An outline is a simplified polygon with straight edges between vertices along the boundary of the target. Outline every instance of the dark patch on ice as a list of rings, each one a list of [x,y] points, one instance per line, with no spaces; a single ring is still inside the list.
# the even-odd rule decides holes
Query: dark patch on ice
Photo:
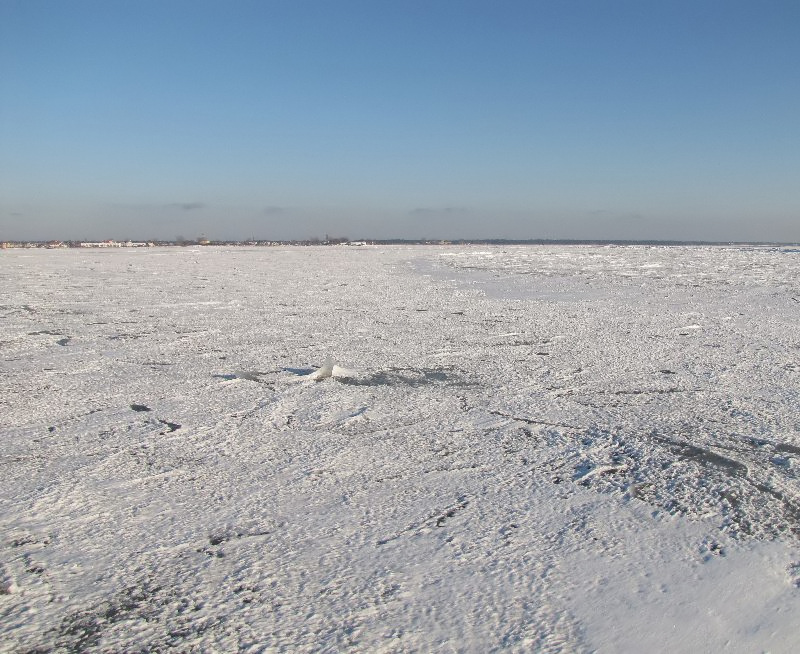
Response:
[[[133,411],[140,412],[148,412],[152,410],[148,407],[148,406],[140,404],[131,404],[130,407]]]
[[[777,452],[782,452],[791,454],[800,455],[800,447],[788,444],[782,443],[778,443],[774,445]]]
[[[29,332],[28,335],[33,336],[41,335],[64,336],[63,332],[59,331],[51,330],[41,330],[39,331]]]
[[[689,392],[694,392],[690,390],[677,388],[673,387],[674,388],[660,389],[633,389],[629,390],[605,391],[600,392],[599,394],[618,395],[646,395],[651,394],[656,395]]]
[[[213,375],[214,377],[228,380],[239,379],[261,383],[265,383],[262,377],[271,373],[270,372],[258,371],[243,371],[239,370],[229,374]]]
[[[71,339],[68,337],[60,339],[57,342],[58,345],[63,346],[67,346]]]
[[[796,535],[800,535],[800,506],[791,498],[787,497],[785,493],[769,486],[765,484],[753,481],[752,484],[757,490],[770,495],[774,498],[780,501],[783,505],[786,517],[790,518],[795,524],[790,527],[791,531]]]
[[[61,650],[71,654],[80,654],[98,645],[106,621],[103,616],[86,613],[77,613],[64,619],[60,628],[57,644]]]
[[[796,587],[800,589],[800,562],[794,562],[788,566],[787,571],[789,575],[791,583]]]
[[[8,543],[12,547],[22,547],[28,545],[39,545],[46,546],[50,544],[50,539],[46,536],[37,537],[35,534],[26,534],[13,539]]]
[[[394,368],[383,371],[379,371],[370,375],[354,378],[339,377],[335,380],[344,384],[356,386],[408,386],[413,388],[436,384],[458,387],[467,387],[477,385],[463,379],[460,374],[451,369],[443,368]]]
[[[302,376],[311,374],[317,370],[317,368],[292,368],[286,367],[281,370],[295,375]]]
[[[747,466],[740,462],[718,454],[710,450],[680,441],[676,441],[662,436],[654,435],[653,439],[657,442],[664,444],[675,453],[686,459],[695,461],[703,465],[715,467],[725,472],[726,474],[738,477],[746,477],[748,470]]]
[[[443,509],[437,510],[428,515],[420,520],[414,522],[390,536],[378,540],[376,544],[382,546],[400,538],[407,533],[420,534],[425,528],[434,527],[443,527],[446,521],[454,516],[469,505],[469,500],[463,495],[458,497],[454,504]]]
[[[523,422],[527,424],[557,427],[574,430],[588,430],[588,428],[581,426],[562,423],[557,423],[507,414],[497,411],[489,410],[487,413],[517,421]]]
[[[202,329],[189,329],[179,330],[175,329],[173,333],[180,335],[179,337],[187,337],[193,335],[202,334],[207,333],[208,330]]]
[[[159,433],[162,435],[176,431],[181,428],[181,424],[170,422],[159,418],[158,422],[167,426],[166,430]]]
[[[725,439],[715,438],[715,448],[737,453],[741,456],[734,458],[706,447],[653,432],[649,435],[652,442],[665,447],[665,454],[648,455],[632,442],[616,435],[617,443],[625,449],[631,475],[636,481],[628,486],[631,496],[660,506],[672,513],[694,515],[705,513],[711,505],[722,519],[721,528],[735,538],[758,537],[773,537],[783,533],[791,533],[800,536],[800,502],[790,491],[794,486],[794,473],[791,466],[779,467],[775,453],[781,445],[758,438],[748,437],[737,439],[734,434]],[[622,487],[612,479],[598,481],[606,490]],[[700,469],[674,465],[681,461],[696,464]],[[701,435],[691,431],[693,438]]]
[[[462,497],[457,503],[457,504],[449,508],[436,518],[436,527],[443,527],[445,523],[448,519],[453,517],[460,511],[464,509],[469,505],[469,501]]]
[[[210,557],[215,558],[225,558],[225,553],[218,549],[216,550],[211,549],[208,547],[196,548],[196,552],[205,554]]]
[[[63,619],[58,629],[56,640],[57,651],[79,654],[94,649],[100,642],[104,631],[113,624],[127,621],[140,620],[146,622],[155,618],[169,602],[168,598],[161,596],[163,589],[147,580],[141,585],[128,587],[94,608],[75,612]]]
[[[706,562],[710,561],[713,557],[725,557],[726,553],[724,547],[715,540],[707,539],[700,545],[700,552],[703,556],[703,561]]]
[[[258,530],[254,531],[250,530],[246,531],[234,530],[209,534],[209,544],[212,546],[218,546],[228,541],[237,539],[258,537],[270,535],[272,532],[268,530]],[[280,526],[285,526],[281,524]]]

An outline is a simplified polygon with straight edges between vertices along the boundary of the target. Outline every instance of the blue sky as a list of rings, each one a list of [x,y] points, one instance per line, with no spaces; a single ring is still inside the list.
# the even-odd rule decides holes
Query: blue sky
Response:
[[[51,238],[195,238],[301,238],[320,236],[435,238],[599,238],[799,241],[800,225],[800,2],[593,0],[508,1],[190,0],[0,0],[0,239]]]

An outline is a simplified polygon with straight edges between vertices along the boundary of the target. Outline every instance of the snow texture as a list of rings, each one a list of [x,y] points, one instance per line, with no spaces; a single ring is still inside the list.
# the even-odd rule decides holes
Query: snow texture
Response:
[[[0,488],[0,651],[5,652],[595,652],[800,652],[800,396],[800,251],[777,247],[367,247],[179,248],[108,251],[10,250],[0,252]]]

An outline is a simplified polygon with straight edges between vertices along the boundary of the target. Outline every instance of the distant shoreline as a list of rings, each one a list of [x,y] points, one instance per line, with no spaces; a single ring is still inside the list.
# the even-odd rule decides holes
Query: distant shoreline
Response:
[[[153,240],[147,241],[115,240],[93,241],[71,240],[64,241],[54,240],[29,241],[23,240],[0,241],[0,249],[40,248],[47,249],[80,248],[180,247],[213,246],[244,247],[305,246],[326,246],[339,245],[352,246],[375,245],[484,245],[507,246],[532,245],[603,246],[649,246],[658,247],[691,246],[740,247],[744,246],[759,247],[800,247],[800,242],[745,241],[659,240],[607,239],[398,239],[340,239],[270,240],[264,239],[232,240],[209,240],[181,241]]]

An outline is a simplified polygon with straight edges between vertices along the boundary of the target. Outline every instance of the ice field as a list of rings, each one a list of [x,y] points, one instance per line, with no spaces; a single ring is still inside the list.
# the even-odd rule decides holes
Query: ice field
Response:
[[[255,248],[160,248],[121,250],[5,250],[0,257],[0,652],[798,652],[800,644],[800,250],[788,247],[340,246]]]

